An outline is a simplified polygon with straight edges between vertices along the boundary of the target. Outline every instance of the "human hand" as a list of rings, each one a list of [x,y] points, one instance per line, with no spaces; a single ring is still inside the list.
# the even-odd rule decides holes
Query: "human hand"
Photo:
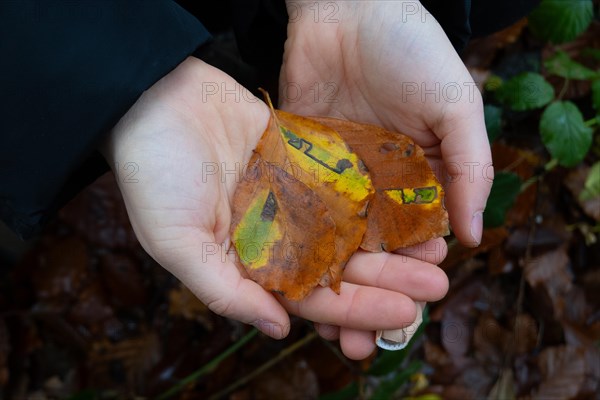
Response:
[[[290,19],[280,80],[280,108],[302,115],[330,116],[379,125],[408,135],[423,148],[431,165],[443,181],[442,169],[448,174],[449,180],[445,182],[446,202],[453,231],[461,242],[469,246],[479,245],[482,232],[482,214],[493,178],[491,155],[486,134],[481,97],[471,77],[438,23],[417,1],[346,1],[308,2],[300,0],[287,0]],[[321,336],[332,339],[339,338],[344,346],[366,351],[371,332],[332,325],[316,324]],[[434,301],[446,292],[424,285],[418,294],[413,291],[416,287],[396,282],[394,288],[417,301]],[[348,265],[343,278],[366,286],[374,282],[354,278],[355,269],[367,274],[370,262],[358,255]],[[423,263],[420,251],[405,249],[413,257],[404,259],[404,263],[393,261],[394,267],[412,271],[408,277],[415,277]],[[416,248],[438,248],[437,256],[426,261],[439,264],[447,252],[445,241],[436,240]],[[392,254],[388,259],[397,260]]]
[[[134,161],[138,166],[137,183],[119,182],[131,223],[142,246],[158,262],[182,281],[203,302],[215,313],[253,325],[273,338],[284,338],[290,329],[287,311],[318,323],[365,331],[406,326],[415,319],[414,303],[404,292],[419,299],[425,292],[429,301],[432,292],[441,298],[447,289],[446,276],[429,263],[404,265],[401,259],[382,254],[357,254],[349,263],[339,297],[328,288],[318,288],[302,302],[294,303],[278,298],[241,274],[227,250],[231,217],[232,198],[243,166],[249,159],[269,120],[269,109],[248,92],[238,95],[219,93],[207,95],[206,87],[244,90],[230,76],[198,60],[190,58],[146,91],[115,127],[102,150],[111,165],[119,166]],[[352,340],[342,343],[342,349],[350,358],[364,358],[374,349],[372,337],[359,337],[357,347]],[[378,266],[367,273],[359,268],[365,261]]]
[[[441,161],[450,179],[446,183],[446,202],[453,231],[461,242],[470,246],[477,246],[481,240],[483,211],[493,178],[491,155],[486,133],[481,97],[471,77],[440,26],[417,0],[375,1],[316,1],[287,0],[290,19],[280,80],[280,108],[302,115],[331,116],[361,122],[371,123],[408,135],[423,148],[435,171],[441,173]]]

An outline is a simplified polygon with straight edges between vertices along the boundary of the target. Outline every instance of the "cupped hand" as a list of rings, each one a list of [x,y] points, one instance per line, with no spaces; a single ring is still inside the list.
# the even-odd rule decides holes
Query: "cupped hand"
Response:
[[[481,96],[467,70],[440,26],[421,4],[413,0],[308,2],[288,0],[290,19],[280,80],[280,108],[303,115],[331,116],[360,122],[373,123],[410,136],[424,149],[430,162],[440,176],[446,174],[446,203],[453,231],[462,243],[471,246],[480,244],[482,229],[482,215],[493,178],[491,155],[486,133]]]
[[[406,326],[415,319],[414,299],[431,300],[444,296],[447,287],[446,276],[432,264],[397,255],[357,253],[349,263],[339,297],[328,288],[319,288],[303,301],[294,303],[276,297],[242,274],[235,263],[235,257],[228,253],[232,198],[244,168],[269,120],[269,109],[226,74],[196,59],[190,58],[146,91],[114,128],[102,149],[108,161],[117,168],[131,162],[138,165],[137,182],[118,181],[132,225],[142,246],[158,262],[182,281],[203,302],[215,313],[253,325],[274,338],[285,338],[290,326],[288,311],[320,324],[340,326],[358,332]],[[343,352],[353,358],[365,358],[373,349],[373,338],[359,335],[358,339],[349,339],[342,343]],[[367,271],[356,268],[365,262],[378,267]]]
[[[408,135],[424,149],[430,163],[445,186],[447,207],[452,228],[457,238],[467,246],[478,246],[482,232],[482,216],[493,178],[491,155],[486,133],[481,96],[467,70],[439,25],[420,3],[413,1],[338,1],[308,2],[287,0],[290,18],[280,79],[280,108],[302,115],[329,116],[379,125]],[[393,289],[402,293],[414,300],[431,301],[444,294],[447,286],[425,284],[413,280],[423,274],[440,278],[441,272],[430,264],[420,263],[420,253],[407,249],[412,257],[401,262],[393,255],[370,256],[361,254],[352,259],[345,272],[344,279],[364,285],[382,286],[382,282],[395,285]],[[358,329],[332,324],[316,324],[321,336],[332,339],[340,338],[343,348],[359,357],[366,353],[373,334],[364,326]],[[386,279],[356,281],[356,274],[371,274],[382,264],[370,262],[377,257],[386,259]],[[436,240],[416,248],[438,247],[437,255],[426,260],[431,263],[440,263],[446,251],[445,242]],[[406,306],[406,302],[397,305],[399,309]]]

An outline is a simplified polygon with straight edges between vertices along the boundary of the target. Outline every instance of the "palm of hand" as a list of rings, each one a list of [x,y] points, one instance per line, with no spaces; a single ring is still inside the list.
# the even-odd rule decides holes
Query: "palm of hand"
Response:
[[[356,254],[348,264],[340,297],[326,288],[320,288],[302,302],[293,303],[277,298],[252,281],[244,278],[227,252],[227,240],[231,216],[230,204],[239,176],[230,171],[240,171],[249,158],[268,122],[269,114],[267,107],[260,101],[221,101],[220,96],[207,99],[200,90],[205,82],[218,82],[231,87],[236,83],[225,74],[197,60],[188,59],[144,94],[114,129],[106,152],[113,163],[135,162],[139,165],[138,183],[121,183],[120,186],[136,235],[149,254],[184,283],[212,310],[221,315],[254,325],[271,336],[281,339],[289,330],[289,312],[322,324],[347,327],[342,336],[342,350],[351,358],[365,358],[373,349],[373,330],[407,326],[414,320],[415,306],[411,299],[432,300],[442,297],[448,287],[444,273],[432,264],[407,262],[400,256]],[[443,256],[446,247],[439,246],[433,262]],[[378,267],[367,271],[361,267],[366,262]]]
[[[280,80],[280,105],[282,109],[304,115],[330,116],[378,125],[408,135],[423,148],[436,173],[447,182],[447,203],[451,224],[458,238],[465,244],[475,245],[479,242],[481,233],[481,216],[493,178],[490,150],[486,135],[481,97],[472,79],[441,28],[430,14],[406,15],[403,1],[393,2],[351,2],[341,5],[339,24],[320,23],[309,18],[290,23]],[[289,93],[285,90],[291,87],[295,89]]]

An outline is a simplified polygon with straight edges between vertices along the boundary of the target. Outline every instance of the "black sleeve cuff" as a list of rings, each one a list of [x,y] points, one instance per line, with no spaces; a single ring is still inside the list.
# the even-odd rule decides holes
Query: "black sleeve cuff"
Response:
[[[199,46],[210,39],[210,35],[197,19],[171,1],[106,0],[102,1],[29,1],[0,1],[0,119],[2,123],[0,138],[0,218],[21,237],[27,238],[34,234],[44,222],[74,194],[107,170],[107,165],[95,150],[102,139],[126,112],[144,91],[178,65]]]

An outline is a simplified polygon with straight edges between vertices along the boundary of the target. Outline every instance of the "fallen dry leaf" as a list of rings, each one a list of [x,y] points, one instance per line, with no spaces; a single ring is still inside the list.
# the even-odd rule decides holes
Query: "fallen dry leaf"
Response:
[[[343,267],[359,247],[369,251],[391,251],[448,234],[448,216],[443,204],[443,190],[425,159],[423,150],[407,137],[375,126],[328,118],[308,118],[273,109],[269,101],[272,117],[252,156],[245,174],[234,195],[231,237],[241,263],[250,277],[266,289],[281,294],[290,300],[301,300],[317,285],[328,287],[339,293]]]
[[[564,315],[566,306],[565,298],[572,288],[572,274],[568,267],[570,261],[564,247],[555,250],[547,252],[538,257],[534,258],[525,265],[524,272],[525,279],[533,288],[540,286],[544,288],[549,296],[552,300],[556,317],[560,317]]]
[[[540,354],[538,360],[538,364],[544,378],[537,391],[533,393],[532,399],[545,399],[554,398],[558,399],[587,398],[597,392],[600,375],[600,367],[598,363],[598,350],[593,347],[586,348],[569,346],[546,347]]]
[[[600,197],[598,196],[587,199],[582,199],[580,195],[584,189],[585,183],[591,168],[586,166],[582,166],[571,171],[564,183],[571,192],[575,200],[581,207],[587,215],[593,218],[597,221],[600,221]]]
[[[317,118],[318,121],[336,130],[363,161],[366,166],[375,188],[375,193],[368,206],[368,214],[367,230],[361,244],[362,249],[373,252],[390,251],[424,242],[434,237],[444,236],[448,234],[448,216],[443,204],[444,192],[425,158],[423,150],[412,141],[409,137],[388,131],[377,126],[362,124],[330,118]]]
[[[305,297],[321,280],[328,270],[333,254],[327,247],[333,243],[335,228],[333,221],[325,205],[314,192],[277,166],[272,166],[273,175],[271,180],[265,172],[256,172],[260,177],[259,182],[244,179],[238,186],[234,200],[232,226],[232,237],[237,253],[249,276],[267,290],[277,292],[291,300],[299,300]],[[267,170],[268,164],[255,153],[248,170]]]

